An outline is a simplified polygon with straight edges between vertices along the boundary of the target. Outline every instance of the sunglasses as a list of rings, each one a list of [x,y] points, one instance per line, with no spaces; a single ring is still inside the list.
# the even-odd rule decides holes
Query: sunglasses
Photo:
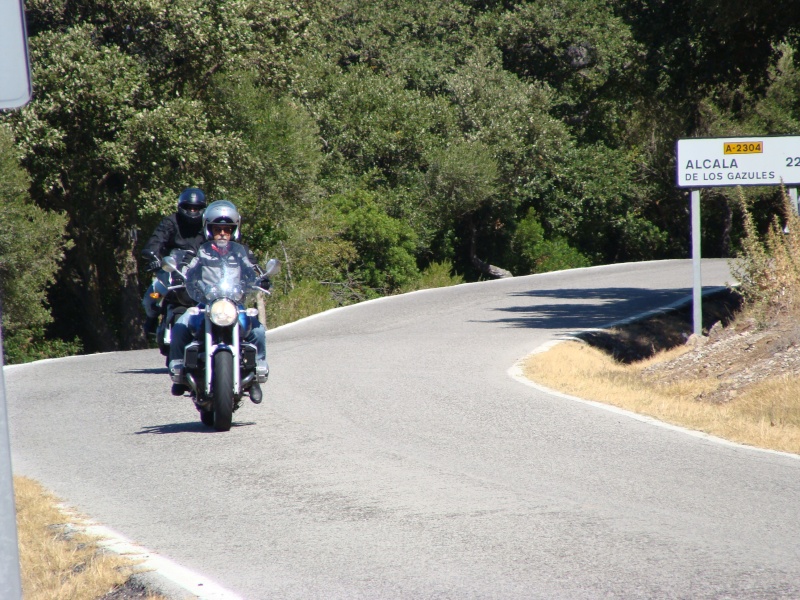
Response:
[[[232,226],[213,225],[211,228],[212,233],[216,234],[220,233],[224,233],[231,234],[235,228]]]

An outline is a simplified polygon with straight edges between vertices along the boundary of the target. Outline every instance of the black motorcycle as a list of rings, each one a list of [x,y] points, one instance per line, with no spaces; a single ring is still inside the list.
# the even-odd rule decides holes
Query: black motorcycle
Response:
[[[204,424],[221,431],[228,431],[232,423],[232,415],[240,406],[244,393],[257,379],[257,351],[255,346],[244,341],[258,314],[257,308],[244,308],[245,297],[250,293],[260,291],[270,294],[269,290],[261,287],[261,282],[279,272],[280,262],[272,258],[261,271],[229,268],[225,262],[219,270],[203,273],[201,269],[188,270],[185,280],[185,290],[198,305],[187,309],[190,315],[190,327],[194,332],[195,339],[186,348],[184,354],[184,377],[191,389],[192,398]],[[167,256],[165,269],[178,274],[178,262]],[[244,247],[234,242],[228,242],[229,253],[246,253]]]
[[[167,366],[168,362],[172,328],[177,320],[188,308],[193,307],[197,304],[187,293],[182,276],[180,274],[179,269],[187,264],[195,254],[192,250],[173,249],[168,256],[162,259],[162,267],[154,276],[152,297],[157,300],[156,305],[159,310],[159,321],[156,331],[156,339],[160,353],[167,358]],[[176,269],[169,267],[174,262]]]

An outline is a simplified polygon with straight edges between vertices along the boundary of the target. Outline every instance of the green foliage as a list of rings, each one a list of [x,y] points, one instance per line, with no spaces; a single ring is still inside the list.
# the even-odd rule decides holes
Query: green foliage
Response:
[[[277,254],[286,258],[287,268],[283,272],[284,276],[288,276],[290,271],[293,278],[299,281],[310,280],[332,285],[341,284],[349,280],[349,265],[357,260],[358,252],[353,242],[344,238],[343,234],[345,225],[339,215],[334,211],[320,209],[310,213],[303,219],[290,222],[286,229],[287,240],[282,244]]]
[[[311,13],[318,31],[318,51],[326,61],[344,70],[364,66],[380,74],[394,76],[403,81],[405,87],[430,96],[441,94],[445,86],[445,77],[472,54],[477,46],[483,43],[476,26],[474,13],[460,2],[441,2],[434,0],[394,0],[378,3],[363,2],[359,0],[344,0],[334,3],[323,1],[312,2]]]
[[[403,182],[406,177],[417,168],[426,151],[438,142],[438,135],[447,130],[452,119],[447,106],[440,98],[429,98],[414,90],[406,89],[403,80],[399,77],[376,72],[365,66],[357,66],[340,75],[331,78],[324,96],[313,106],[320,125],[320,133],[325,143],[324,151],[330,155],[331,169],[338,163],[347,171],[360,174],[375,170],[386,184],[393,186]]]
[[[430,195],[434,200],[435,209],[442,217],[442,222],[447,223],[474,212],[491,199],[498,190],[498,167],[488,148],[479,142],[466,141],[433,150],[428,156],[429,168],[427,172],[427,178]]]
[[[231,191],[244,218],[244,229],[249,245],[255,250],[265,250],[286,237],[282,230],[290,219],[302,219],[320,192],[317,180],[323,158],[320,146],[318,126],[304,106],[291,98],[274,96],[270,90],[256,84],[252,72],[235,77],[217,78],[216,85],[220,120],[226,122],[228,129],[239,132],[244,143],[235,159],[237,167],[231,174]]]
[[[320,313],[339,306],[332,295],[329,287],[311,279],[306,279],[288,292],[274,291],[270,301],[266,303],[267,321],[270,329],[288,323],[293,322],[305,317]]]
[[[348,270],[363,287],[363,292],[369,297],[388,294],[396,291],[419,276],[414,254],[416,247],[416,237],[412,229],[404,222],[389,216],[380,207],[373,193],[361,190],[356,190],[348,194],[331,197],[331,207],[341,225],[341,237],[350,242],[357,253],[357,257],[348,265]]]
[[[18,364],[50,358],[56,358],[76,355],[83,353],[83,346],[78,338],[74,338],[71,342],[49,336],[45,327],[35,326],[30,328],[21,328],[3,332],[3,340],[4,360],[5,364]]]
[[[282,256],[288,266],[281,282],[289,315],[449,280],[453,263],[467,280],[478,278],[472,255],[519,273],[617,261],[687,256],[688,248],[686,197],[674,184],[674,143],[679,137],[787,133],[800,128],[800,79],[794,58],[800,44],[800,3],[790,1],[574,0],[498,2],[410,0],[328,2],[164,0],[30,0],[26,2],[35,98],[24,110],[0,116],[13,129],[15,147],[32,182],[25,220],[62,215],[73,248],[52,246],[54,260],[67,251],[49,299],[65,339],[79,333],[88,351],[130,347],[143,286],[136,264],[135,231],[149,232],[161,216],[173,210],[177,193],[188,184],[201,187],[213,198],[234,199],[244,216],[244,240],[260,253]],[[719,191],[704,214],[704,247],[721,252],[745,233]],[[777,202],[772,190],[755,189],[745,192],[757,227],[769,220]],[[84,301],[94,320],[81,323],[65,307],[75,306]]]
[[[508,69],[527,79],[545,82],[559,93],[558,114],[566,118],[581,136],[586,136],[588,140],[607,139],[617,131],[619,116],[628,108],[620,97],[629,92],[635,81],[644,52],[641,44],[634,39],[629,25],[614,10],[614,3],[604,0],[552,0],[548,2],[519,2],[511,9],[486,19],[484,27],[496,36],[498,45],[503,51],[505,64]]]
[[[796,62],[796,49],[787,43],[783,42],[776,45],[779,56],[775,64],[769,68],[769,83],[764,95],[756,102],[751,130],[768,132],[777,134],[800,131],[800,108],[796,99],[800,96],[800,71]]]
[[[6,128],[0,126],[0,204],[3,208],[3,225],[0,229],[0,303],[6,362],[18,362],[59,355],[63,348],[59,341],[45,341],[45,328],[52,320],[46,299],[46,290],[53,282],[67,244],[64,239],[65,215],[42,210],[29,201],[27,189],[29,177],[20,166],[11,135]]]
[[[401,288],[400,292],[404,293],[418,290],[452,286],[464,283],[464,278],[460,275],[454,272],[454,267],[452,262],[448,260],[443,260],[445,261],[432,263],[425,268],[420,274],[418,278],[408,283]]]
[[[562,238],[546,239],[544,229],[538,220],[536,214],[533,209],[529,209],[527,215],[520,221],[512,239],[511,248],[515,258],[515,273],[520,275],[590,266],[589,260],[572,247]]]
[[[167,96],[200,97],[209,86],[214,73],[243,71],[257,69],[262,75],[263,81],[275,86],[284,86],[292,79],[294,54],[302,47],[308,20],[298,3],[275,0],[227,0],[223,2],[198,2],[194,0],[109,0],[70,2],[43,0],[26,1],[29,35],[34,39],[45,32],[66,31],[81,25],[95,32],[95,43],[106,48],[116,48],[134,59]]]

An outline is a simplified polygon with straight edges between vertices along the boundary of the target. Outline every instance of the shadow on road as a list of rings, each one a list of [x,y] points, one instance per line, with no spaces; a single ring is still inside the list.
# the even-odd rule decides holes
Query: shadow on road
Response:
[[[169,371],[165,366],[160,368],[133,369],[118,371],[117,374],[157,374],[168,375]]]
[[[537,301],[492,310],[502,313],[509,313],[509,316],[480,322],[506,324],[510,327],[549,329],[580,329],[607,326],[611,322],[654,309],[661,308],[683,299],[690,298],[692,294],[691,288],[683,288],[660,290],[650,290],[639,288],[603,288],[590,290],[574,289],[558,289],[536,290],[512,294],[511,297],[538,299],[556,298],[562,302],[541,304]],[[580,300],[587,300],[581,304]]]
[[[159,425],[145,426],[139,431],[135,432],[136,435],[149,434],[154,434],[158,435],[165,434],[188,433],[220,433],[210,427],[204,425],[199,421],[191,421],[193,422],[174,423]],[[255,425],[255,422],[233,422],[232,429],[234,428]]]

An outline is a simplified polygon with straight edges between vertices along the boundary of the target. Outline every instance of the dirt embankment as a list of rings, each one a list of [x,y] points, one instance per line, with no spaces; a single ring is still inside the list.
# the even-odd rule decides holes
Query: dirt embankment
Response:
[[[800,324],[788,318],[778,319],[766,328],[758,328],[753,320],[734,319],[742,304],[741,296],[731,289],[705,297],[703,301],[703,328],[708,335],[698,339],[693,335],[692,310],[691,305],[610,330],[580,334],[581,339],[611,355],[620,362],[631,363],[650,357],[658,352],[688,343],[692,346],[689,351],[675,358],[655,364],[647,368],[647,374],[658,381],[665,382],[698,378],[715,378],[720,384],[716,390],[701,400],[712,402],[727,402],[736,397],[743,388],[767,379],[792,374],[800,374]]]

